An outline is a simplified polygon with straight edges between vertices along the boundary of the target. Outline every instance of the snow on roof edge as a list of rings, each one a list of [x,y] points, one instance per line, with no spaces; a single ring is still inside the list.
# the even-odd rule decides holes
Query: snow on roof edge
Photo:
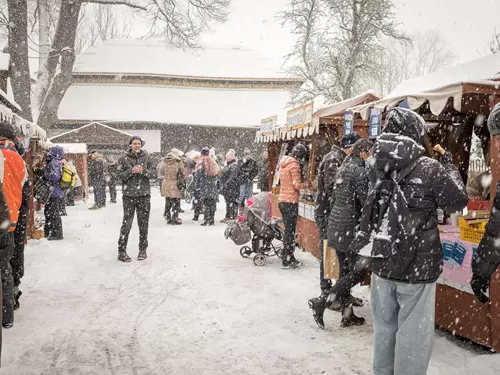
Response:
[[[104,124],[98,121],[91,121],[91,122],[87,124],[82,126],[63,133],[57,135],[49,139],[51,142],[57,138],[79,131],[83,129],[92,125],[96,124],[101,126],[126,135],[130,137],[132,136],[131,134],[127,133]]]

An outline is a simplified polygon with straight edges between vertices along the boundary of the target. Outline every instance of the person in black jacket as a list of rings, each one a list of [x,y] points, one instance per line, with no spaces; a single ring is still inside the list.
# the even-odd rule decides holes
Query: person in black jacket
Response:
[[[226,166],[223,168],[220,182],[222,186],[221,193],[223,195],[226,202],[226,216],[221,222],[223,224],[236,219],[238,211],[239,183],[239,167],[236,161],[236,156],[234,150],[230,150],[226,156]]]
[[[361,137],[355,132],[342,136],[341,143],[341,147],[333,144],[331,152],[324,157],[320,165],[318,175],[318,185],[317,196],[315,204],[315,218],[320,234],[320,288],[322,293],[326,293],[332,285],[330,281],[324,278],[324,256],[323,241],[327,239],[328,221],[331,212],[332,204],[333,188],[337,171],[346,157],[351,151],[353,146]]]
[[[269,187],[269,181],[268,160],[268,152],[264,151],[262,155],[262,158],[260,162],[259,169],[259,185],[261,192],[267,192],[270,190]]]
[[[253,182],[254,178],[258,175],[259,171],[257,162],[253,158],[249,149],[244,149],[244,159],[240,167],[240,193],[239,197],[240,205],[243,206],[246,199],[250,198],[253,194]]]
[[[147,151],[143,150],[144,142],[139,136],[133,136],[130,141],[130,149],[118,160],[117,176],[118,180],[122,181],[122,192],[124,216],[118,243],[118,260],[124,262],[130,262],[131,258],[127,254],[127,244],[136,211],[139,230],[139,253],[137,259],[141,261],[147,259],[148,238],[148,234],[151,204],[151,195],[150,178],[153,177],[153,161]]]
[[[116,161],[112,156],[108,156],[106,157],[107,165],[107,175],[106,177],[107,183],[109,190],[110,199],[110,203],[117,203],[117,192],[116,188],[117,182],[117,170],[118,166]]]
[[[340,277],[336,284],[327,291],[327,295],[333,295],[333,299],[340,301],[342,312],[341,327],[364,324],[365,319],[354,314],[349,291],[364,278],[365,268],[357,267],[359,260],[359,255],[350,252],[349,247],[354,238],[360,221],[362,209],[366,201],[368,193],[368,177],[365,162],[373,145],[369,139],[360,139],[354,144],[351,155],[343,162],[336,175],[331,198],[333,204],[328,223],[328,246],[335,249],[340,267]],[[311,299],[309,303],[321,328],[324,326],[321,312],[318,317],[316,304],[320,304],[326,308],[324,299],[328,297],[324,294],[317,299]]]
[[[492,214],[485,229],[485,233],[479,245],[472,264],[473,277],[471,281],[471,286],[476,296],[480,302],[485,303],[489,302],[489,296],[485,293],[489,292],[490,282],[492,276],[498,268],[500,264],[500,180],[496,186],[496,194],[493,203]],[[488,126],[492,139],[493,149],[500,150],[500,103],[495,106],[488,119]]]
[[[107,164],[102,155],[95,151],[91,151],[91,160],[89,164],[89,181],[94,190],[94,194],[95,204],[88,209],[92,210],[97,210],[102,208],[106,206],[106,186]]]

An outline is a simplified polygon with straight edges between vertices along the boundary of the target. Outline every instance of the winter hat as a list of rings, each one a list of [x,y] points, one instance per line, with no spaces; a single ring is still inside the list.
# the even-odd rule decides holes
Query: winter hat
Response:
[[[226,155],[226,162],[234,161],[236,158],[236,154],[235,150],[231,149],[230,149]]]
[[[299,143],[292,149],[291,156],[297,159],[302,159],[307,155],[308,151],[307,147],[304,145],[300,143]]]
[[[350,148],[361,138],[357,132],[351,132],[353,133],[346,134],[342,137],[341,142],[341,148],[344,149],[348,149]]]
[[[0,121],[0,137],[3,137],[13,141],[15,140],[17,136],[17,132],[14,126],[13,125],[6,121],[2,121],[1,123]]]
[[[420,145],[423,143],[424,127],[424,121],[422,117],[413,111],[405,108],[396,107],[390,110],[387,115],[385,122],[385,126],[382,133],[388,133],[399,134],[410,138]]]
[[[136,135],[132,136],[129,142],[129,145],[131,145],[134,140],[140,140],[141,142],[142,148],[145,144],[145,141],[139,136]]]
[[[183,152],[175,148],[174,147],[171,151],[171,153],[175,155],[176,156],[181,157],[185,154]]]
[[[500,135],[500,103],[496,104],[489,116],[487,121],[487,125],[490,132],[491,136],[496,136]]]
[[[210,151],[208,147],[203,147],[201,151],[201,155],[208,156],[209,156]]]

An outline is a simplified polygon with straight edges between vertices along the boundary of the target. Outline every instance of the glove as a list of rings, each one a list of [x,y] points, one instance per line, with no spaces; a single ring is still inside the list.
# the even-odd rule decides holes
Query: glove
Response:
[[[476,297],[481,303],[485,303],[489,302],[489,297],[485,294],[489,291],[490,285],[490,279],[488,278],[476,275],[473,275],[473,277],[471,281],[471,286],[474,293]]]

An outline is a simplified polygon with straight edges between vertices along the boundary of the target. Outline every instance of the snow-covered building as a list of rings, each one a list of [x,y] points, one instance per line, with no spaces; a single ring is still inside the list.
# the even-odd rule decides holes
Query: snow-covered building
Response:
[[[239,149],[251,144],[261,120],[285,109],[289,100],[289,90],[302,84],[300,80],[287,78],[281,70],[281,62],[267,59],[255,51],[237,48],[215,47],[192,51],[167,48],[163,42],[147,40],[112,40],[89,49],[78,57],[75,63],[72,86],[68,90],[59,108],[59,122],[55,124],[52,136],[77,128],[95,121],[129,133],[142,136],[150,146],[152,152],[165,152],[174,147],[186,150],[206,146],[213,146],[223,151],[229,148]]]

